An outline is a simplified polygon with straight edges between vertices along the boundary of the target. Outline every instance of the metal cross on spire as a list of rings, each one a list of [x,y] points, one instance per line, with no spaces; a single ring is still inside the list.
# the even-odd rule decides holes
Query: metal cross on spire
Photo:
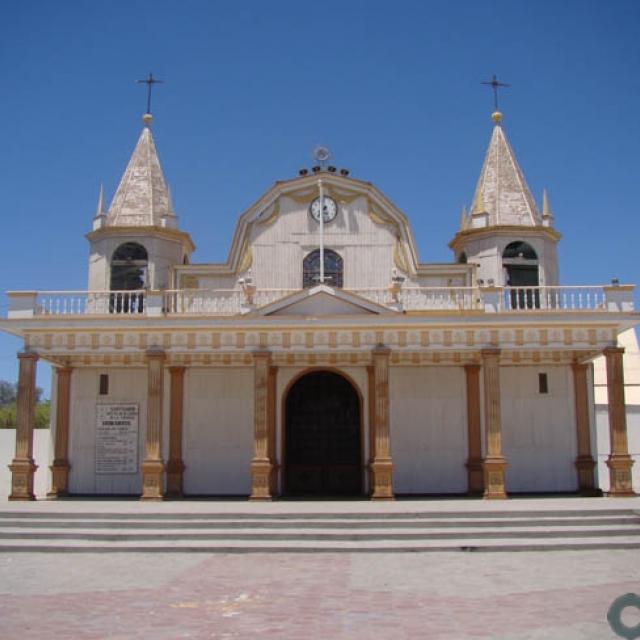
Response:
[[[491,81],[483,81],[482,84],[487,85],[492,87],[494,94],[494,102],[495,112],[499,111],[498,104],[498,92],[499,88],[504,87],[509,87],[511,85],[499,82],[495,74],[494,74]]]
[[[150,71],[148,78],[141,80],[137,80],[137,83],[142,83],[147,84],[147,108],[146,113],[151,115],[151,94],[153,85],[158,83],[162,83],[165,81],[159,80],[154,78]]]

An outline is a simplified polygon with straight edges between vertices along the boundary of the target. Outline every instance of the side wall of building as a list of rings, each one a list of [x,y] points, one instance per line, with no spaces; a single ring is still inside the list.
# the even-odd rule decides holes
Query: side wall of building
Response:
[[[250,462],[253,454],[254,426],[254,373],[252,368],[229,368],[219,369],[189,368],[185,375],[185,387],[183,453],[185,466],[184,477],[184,491],[186,495],[248,495],[250,491]]]
[[[566,366],[546,367],[501,367],[501,386],[503,449],[508,465],[506,472],[506,486],[508,492],[557,492],[577,490],[577,477],[575,463],[577,452],[574,393],[571,368]],[[539,393],[539,373],[547,374],[548,393]]]
[[[394,492],[399,494],[446,493],[463,493],[467,491],[467,477],[465,465],[468,447],[467,443],[465,374],[463,367],[390,367],[390,406],[391,444],[394,467]]]
[[[141,475],[139,471],[139,465],[144,456],[144,449],[147,402],[147,373],[145,368],[79,368],[73,371],[71,383],[72,399],[70,413],[69,456],[71,467],[69,477],[69,491],[73,494],[108,494],[139,495],[141,491]],[[96,474],[96,441],[97,405],[101,403],[130,403],[138,405],[138,472]],[[99,374],[107,374],[109,378],[109,394],[99,395]]]

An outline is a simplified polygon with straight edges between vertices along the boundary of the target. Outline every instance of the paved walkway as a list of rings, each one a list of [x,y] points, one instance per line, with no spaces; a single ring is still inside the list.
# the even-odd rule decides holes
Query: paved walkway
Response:
[[[65,637],[75,640],[95,639],[262,638],[282,640],[399,639],[597,639],[616,638],[605,617],[613,599],[628,592],[640,593],[640,554],[636,551],[577,551],[573,552],[375,554],[265,554],[227,555],[128,553],[94,554],[0,554],[0,638],[4,640]],[[325,510],[330,503],[277,503],[255,506],[239,502],[184,502],[155,505],[154,509],[198,511],[252,509]],[[1,510],[70,510],[147,510],[152,506],[129,501],[71,501],[33,504],[0,503]],[[494,502],[410,501],[414,508],[450,509],[453,502],[464,508],[497,508]],[[638,500],[588,500],[589,508],[637,507]],[[512,500],[502,504],[504,509],[531,508],[537,501]],[[625,610],[623,621],[628,627],[640,623],[640,611]],[[371,509],[372,503],[342,503],[348,510]],[[564,500],[538,501],[561,509]],[[374,508],[396,510],[401,502]]]

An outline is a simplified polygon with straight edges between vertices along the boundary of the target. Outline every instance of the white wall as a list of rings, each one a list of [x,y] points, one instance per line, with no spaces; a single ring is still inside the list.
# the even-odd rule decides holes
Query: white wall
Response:
[[[116,494],[139,495],[142,489],[139,465],[144,455],[144,445],[146,426],[147,368],[76,368],[72,374],[71,383],[72,400],[70,414],[69,457],[71,467],[69,477],[69,491],[73,494]],[[95,461],[96,403],[127,403],[137,403],[139,407],[139,425],[138,472],[129,474],[95,474]],[[99,395],[99,376],[102,372],[109,375],[109,395]]]
[[[210,494],[245,495],[250,494],[250,463],[253,455],[254,427],[254,374],[252,368],[207,369],[189,368],[185,375],[184,425],[183,440],[183,457],[186,467],[184,473],[184,493],[195,495]]]
[[[502,367],[500,371],[501,382],[503,450],[508,464],[506,475],[506,492],[565,491],[575,491],[577,487],[577,476],[575,466],[577,452],[573,385],[571,368],[567,366],[546,367]],[[547,373],[549,394],[538,393],[538,373]]]
[[[462,493],[467,491],[467,474],[465,466],[468,448],[467,441],[465,376],[463,367],[431,367],[427,368],[409,367],[390,367],[390,402],[391,446],[394,465],[394,477],[393,484],[395,493]]]

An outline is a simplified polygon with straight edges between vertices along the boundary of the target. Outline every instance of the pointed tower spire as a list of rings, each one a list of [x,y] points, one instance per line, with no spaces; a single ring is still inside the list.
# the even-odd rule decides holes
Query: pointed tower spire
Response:
[[[543,226],[547,226],[549,227],[553,226],[554,218],[550,208],[548,198],[548,194],[546,188],[543,191],[543,203],[542,222]]]
[[[147,113],[143,117],[144,126],[132,155],[111,203],[107,216],[107,225],[112,226],[171,226],[171,224],[163,225],[162,218],[176,219],[171,209],[168,189],[162,170],[151,130],[152,115]]]
[[[486,214],[486,220],[474,226],[500,226],[505,225],[528,226],[537,226],[541,224],[541,218],[513,151],[508,142],[502,127],[502,113],[496,110],[491,116],[494,123],[494,128],[474,196],[473,214]]]
[[[468,224],[468,218],[467,209],[465,205],[464,204],[461,211],[460,224],[460,230],[464,230],[467,228]]]
[[[100,188],[98,202],[95,217],[97,218],[105,215],[104,208],[104,187],[102,182]]]
[[[100,228],[104,226],[106,222],[106,215],[104,209],[104,188],[101,182],[96,212],[93,221],[93,230]]]

